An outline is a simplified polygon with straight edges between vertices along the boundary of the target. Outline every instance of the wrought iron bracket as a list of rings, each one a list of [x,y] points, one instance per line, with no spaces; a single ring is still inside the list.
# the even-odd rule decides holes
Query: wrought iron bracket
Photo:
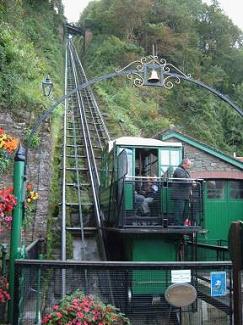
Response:
[[[181,80],[180,76],[184,79],[191,79],[191,75],[187,75],[178,68],[171,63],[167,63],[166,59],[159,59],[158,56],[151,55],[147,57],[143,57],[139,60],[134,61],[130,63],[126,66],[120,69],[116,70],[117,73],[127,72],[127,77],[129,80],[133,80],[133,85],[137,87],[144,86],[163,87],[167,89],[173,88],[174,84],[179,84]],[[151,83],[151,77],[148,76],[154,72],[156,73],[156,78]]]

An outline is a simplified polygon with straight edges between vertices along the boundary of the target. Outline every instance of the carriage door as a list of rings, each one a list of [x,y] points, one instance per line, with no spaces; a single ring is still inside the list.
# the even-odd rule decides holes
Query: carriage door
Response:
[[[163,147],[165,148],[160,148],[159,163],[160,169],[159,176],[166,177],[164,178],[168,180],[168,181],[163,184],[162,199],[162,208],[163,214],[168,215],[170,215],[174,213],[173,201],[171,199],[171,186],[172,184],[169,178],[172,177],[174,171],[181,161],[182,159],[182,147]]]
[[[123,199],[123,211],[126,210],[132,210],[133,208],[133,182],[132,178],[133,172],[133,156],[134,150],[129,148],[120,148],[119,147],[120,151],[118,158],[118,195],[122,195]]]

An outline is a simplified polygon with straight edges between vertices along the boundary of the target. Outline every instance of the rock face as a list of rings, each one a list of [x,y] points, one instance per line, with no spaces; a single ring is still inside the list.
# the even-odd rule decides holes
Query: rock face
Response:
[[[46,233],[48,212],[48,202],[51,174],[52,144],[50,132],[47,125],[41,128],[40,136],[41,142],[37,149],[28,149],[27,152],[26,181],[33,185],[33,190],[39,193],[39,199],[33,203],[36,204],[36,212],[32,214],[31,219],[28,223],[24,234],[26,245],[27,245],[34,240],[40,237],[46,237]],[[0,127],[4,129],[8,135],[19,138],[21,143],[23,142],[24,133],[26,124],[17,122],[6,112],[0,112]],[[13,166],[11,166],[8,173],[0,178],[0,188],[7,187],[13,184]],[[8,242],[10,234],[8,232],[0,234],[0,243]]]

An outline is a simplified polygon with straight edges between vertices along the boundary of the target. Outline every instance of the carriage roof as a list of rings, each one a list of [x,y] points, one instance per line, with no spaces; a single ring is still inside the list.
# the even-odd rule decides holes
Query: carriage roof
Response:
[[[130,146],[149,147],[181,147],[182,145],[182,143],[178,142],[166,142],[156,139],[151,138],[135,137],[122,137],[109,141],[109,151],[111,151],[115,145],[124,146]]]

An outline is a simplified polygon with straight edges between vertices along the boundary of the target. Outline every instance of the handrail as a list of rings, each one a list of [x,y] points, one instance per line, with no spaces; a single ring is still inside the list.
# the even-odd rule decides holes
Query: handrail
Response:
[[[218,269],[223,267],[227,267],[232,268],[232,261],[190,261],[168,262],[138,262],[116,261],[75,261],[71,260],[67,261],[55,260],[34,260],[28,259],[24,260],[20,259],[15,260],[16,265],[37,266],[41,266],[45,267],[49,266],[56,267],[65,267],[82,266],[88,268],[108,268],[106,267],[113,268],[127,267],[140,268],[164,268],[169,269],[174,268],[172,269],[193,268],[199,268],[206,269],[212,267],[217,267]]]
[[[199,248],[200,247],[206,248],[214,250],[215,249],[224,251],[228,251],[228,246],[224,246],[209,244],[196,242],[198,243],[196,244]],[[193,244],[191,241],[186,242],[191,245]],[[194,244],[195,245],[195,242]]]

